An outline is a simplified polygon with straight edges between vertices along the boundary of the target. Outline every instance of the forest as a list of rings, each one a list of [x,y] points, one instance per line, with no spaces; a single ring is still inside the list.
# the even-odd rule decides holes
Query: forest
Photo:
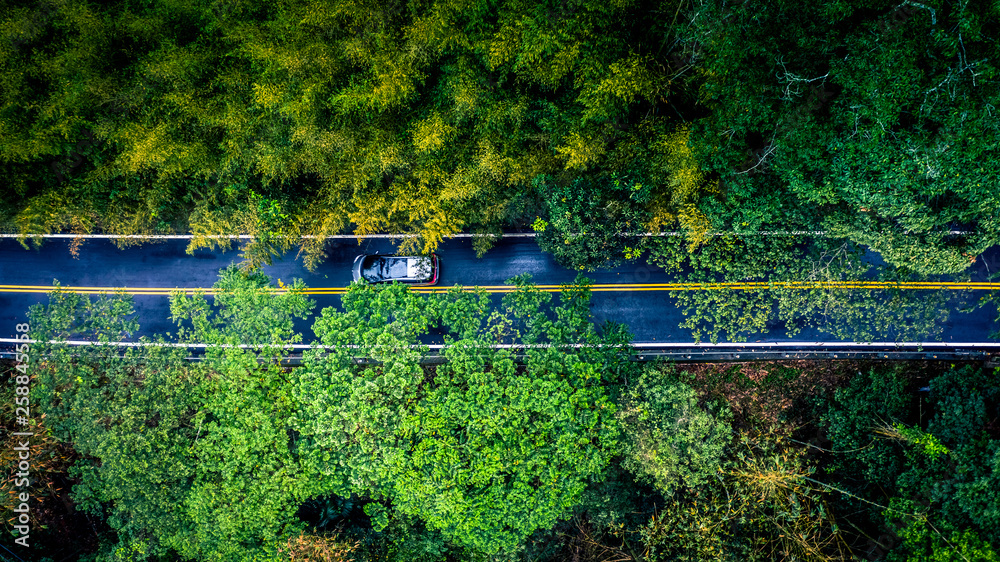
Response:
[[[782,323],[793,333],[812,318],[827,318],[834,338],[933,338],[951,293],[780,288],[779,281],[964,280],[985,251],[1000,245],[1000,5],[996,0],[743,0],[116,0],[0,0],[0,232],[16,234],[27,248],[49,233],[117,235],[123,247],[157,234],[192,234],[190,249],[229,247],[231,234],[253,237],[241,246],[244,267],[221,272],[216,297],[173,295],[170,309],[178,330],[146,341],[213,344],[195,362],[179,347],[71,347],[64,340],[115,341],[138,330],[126,294],[89,298],[58,290],[29,316],[33,339],[31,371],[39,506],[33,513],[40,560],[248,560],[525,561],[794,560],[976,561],[1000,559],[1000,371],[977,363],[802,362],[719,365],[635,362],[625,327],[591,323],[587,272],[642,259],[688,282],[765,282],[769,290],[675,293],[694,338],[741,340]],[[424,296],[399,287],[352,286],[339,307],[317,311],[300,284],[276,286],[257,267],[293,255],[311,269],[324,260],[325,235],[400,234],[402,252],[429,253],[451,234],[471,233],[482,257],[504,232],[535,232],[541,249],[581,276],[554,299],[521,276],[501,304],[474,290]],[[14,384],[2,385],[5,430],[13,427]],[[287,344],[312,344],[293,368]],[[431,336],[449,343],[442,356],[423,346]],[[312,334],[296,333],[293,322],[314,316]],[[0,465],[13,466],[15,453],[6,447]]]
[[[221,273],[214,298],[174,292],[169,305],[177,332],[146,338],[141,347],[73,346],[66,340],[112,342],[137,329],[130,295],[83,296],[54,287],[47,305],[35,305],[29,315],[31,397],[36,506],[32,511],[36,560],[137,561],[145,560],[460,561],[886,560],[981,561],[1000,559],[1000,370],[975,363],[833,361],[688,365],[633,361],[629,333],[620,325],[595,326],[590,318],[590,282],[582,275],[555,298],[523,276],[509,281],[517,287],[495,308],[482,290],[420,295],[403,286],[353,285],[339,306],[317,311],[309,338],[292,325],[315,311],[300,282],[281,288],[267,277],[232,266]],[[4,425],[13,430],[14,384],[3,384]],[[192,362],[189,350],[168,343],[212,343]],[[312,344],[291,367],[289,344]],[[448,344],[438,356],[423,343],[430,335]],[[0,462],[14,464],[15,451],[5,447]],[[10,491],[13,473],[2,484]]]
[[[513,229],[539,232],[542,246],[568,267],[590,269],[639,256],[645,249],[671,263],[684,258],[637,233],[683,232],[688,255],[709,247],[734,257],[759,253],[755,232],[823,232],[826,245],[870,248],[902,275],[962,274],[982,251],[1000,242],[998,78],[1000,6],[988,0],[760,2],[585,0],[276,0],[39,1],[3,0],[0,28],[0,170],[6,181],[0,225],[29,243],[31,235],[54,232],[142,235],[171,232],[195,234],[191,249],[221,243],[214,235],[251,234],[245,256],[254,265],[298,247],[308,266],[323,260],[323,235],[408,234],[405,249],[427,252],[458,231],[477,234],[477,250],[486,253],[498,234]],[[772,259],[791,265],[802,252],[824,252],[800,237]]]

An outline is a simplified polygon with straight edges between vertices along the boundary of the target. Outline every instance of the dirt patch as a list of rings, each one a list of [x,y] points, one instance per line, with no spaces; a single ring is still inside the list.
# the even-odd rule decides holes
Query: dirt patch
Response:
[[[898,369],[907,376],[912,391],[916,392],[932,378],[952,367],[953,363],[918,361],[905,362],[796,360],[783,361],[730,363],[674,363],[672,367],[689,374],[685,379],[708,399],[722,399],[728,404],[734,415],[734,426],[742,428],[788,424],[795,426],[811,423],[808,406],[814,397],[825,397],[844,385],[859,372],[875,369]]]

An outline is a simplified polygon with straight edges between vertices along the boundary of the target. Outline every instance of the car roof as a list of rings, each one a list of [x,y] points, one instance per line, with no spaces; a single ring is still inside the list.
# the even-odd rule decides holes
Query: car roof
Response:
[[[367,267],[364,267],[362,272],[365,277],[375,277],[379,279],[418,281],[430,278],[432,274],[430,258],[419,256],[368,255],[365,260]]]

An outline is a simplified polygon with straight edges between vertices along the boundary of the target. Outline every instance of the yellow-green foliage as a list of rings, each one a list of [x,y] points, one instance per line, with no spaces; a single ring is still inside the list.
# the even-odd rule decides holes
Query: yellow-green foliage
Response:
[[[583,88],[579,98],[580,103],[586,107],[584,119],[607,119],[621,112],[620,107],[641,99],[652,101],[659,95],[661,78],[649,69],[652,63],[648,58],[630,54],[628,58],[613,62],[604,69],[599,80],[592,81]]]
[[[598,135],[583,136],[578,132],[574,131],[568,136],[564,145],[556,147],[556,152],[566,159],[566,170],[574,169],[585,170],[589,166],[596,163],[605,152],[605,140]]]
[[[440,113],[435,112],[424,120],[417,122],[413,134],[413,144],[417,153],[433,152],[439,150],[456,132],[456,128],[445,122]]]
[[[662,155],[667,171],[667,184],[668,188],[654,204],[656,210],[653,220],[655,226],[675,212],[678,221],[685,233],[691,251],[705,242],[708,238],[711,227],[711,223],[708,218],[696,205],[701,196],[718,193],[718,181],[708,180],[700,166],[688,142],[690,134],[688,128],[682,127],[672,134],[661,135],[653,148]]]
[[[118,234],[142,234],[176,226],[195,235],[192,248],[215,245],[213,235],[258,235],[257,221],[244,202],[225,186],[244,185],[285,204],[279,232],[320,236],[343,232],[414,234],[410,249],[430,252],[446,237],[466,228],[479,232],[497,232],[528,210],[522,198],[538,174],[596,172],[622,133],[610,120],[624,119],[633,104],[653,101],[662,79],[648,57],[636,55],[614,29],[638,8],[624,3],[583,3],[576,9],[551,12],[525,0],[489,5],[470,0],[440,0],[406,9],[376,0],[340,0],[321,5],[293,0],[273,9],[245,2],[206,10],[187,2],[160,1],[147,8],[111,6],[101,12],[74,0],[27,10],[8,10],[0,21],[3,54],[0,162],[16,196],[2,216],[20,215],[21,230],[99,229]],[[311,265],[322,255],[321,242],[305,241],[303,248]],[[58,175],[40,173],[53,159],[74,162]],[[76,143],[92,134],[94,147],[78,151]],[[150,198],[148,204],[121,194],[122,189]],[[57,183],[73,180],[73,186],[47,195]],[[11,165],[23,161],[39,179]],[[584,111],[601,115],[585,126]],[[75,217],[55,208],[87,210]]]

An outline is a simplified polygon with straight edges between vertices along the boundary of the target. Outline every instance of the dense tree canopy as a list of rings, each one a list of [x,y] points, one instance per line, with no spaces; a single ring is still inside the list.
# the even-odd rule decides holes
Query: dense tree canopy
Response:
[[[925,339],[939,331],[948,294],[930,291],[864,291],[832,285],[862,280],[913,281],[962,276],[984,250],[1000,243],[1000,3],[990,0],[863,1],[557,0],[152,0],[148,1],[0,0],[0,172],[7,184],[0,206],[0,228],[29,236],[48,232],[194,235],[189,250],[229,243],[218,235],[248,234],[244,268],[223,270],[214,295],[171,296],[171,315],[179,328],[145,343],[209,343],[198,362],[178,347],[70,347],[65,340],[116,341],[137,331],[126,295],[90,299],[58,290],[31,312],[33,397],[41,479],[73,466],[38,496],[49,511],[56,497],[81,510],[84,560],[843,560],[996,560],[1000,549],[1000,394],[997,371],[978,365],[807,364],[679,367],[630,361],[627,334],[620,326],[592,324],[586,278],[565,288],[556,302],[522,276],[501,303],[473,290],[422,296],[399,286],[353,285],[338,307],[320,311],[309,338],[294,327],[314,309],[300,282],[275,288],[258,267],[300,245],[308,267],[322,260],[326,234],[411,233],[402,250],[427,253],[452,233],[472,232],[481,255],[504,230],[535,231],[541,248],[572,270],[593,270],[641,258],[705,289],[674,294],[695,338],[739,340],[780,325],[792,334],[810,327],[852,340]],[[314,344],[294,369],[286,363],[291,343]],[[709,288],[719,282],[760,282],[756,291]],[[77,535],[61,521],[39,539]],[[3,390],[3,423],[12,429],[11,392]],[[432,363],[428,341],[446,344]],[[53,560],[77,555],[54,546]]]
[[[478,233],[481,251],[501,229],[538,227],[565,264],[588,269],[621,259],[634,245],[614,238],[620,233],[681,229],[694,251],[710,231],[817,230],[879,252],[890,263],[923,274],[962,272],[979,253],[998,242],[997,104],[998,8],[986,0],[915,2],[703,2],[342,1],[93,3],[6,2],[0,27],[0,166],[9,183],[0,219],[24,235],[58,230],[131,234],[174,230],[198,235],[191,247],[220,243],[210,235],[242,233],[254,236],[246,255],[255,264],[302,242],[298,235],[416,233],[411,249],[429,251],[448,235],[464,230]],[[322,240],[305,240],[307,264],[322,256]],[[611,224],[602,228],[565,220],[565,213]]]
[[[586,484],[606,467],[618,434],[613,419],[614,407],[605,394],[601,380],[612,378],[623,342],[608,341],[609,349],[594,356],[553,347],[527,349],[524,366],[514,363],[512,353],[488,347],[499,340],[485,325],[477,327],[489,300],[455,292],[442,301],[443,308],[398,286],[384,291],[365,286],[345,299],[345,313],[326,309],[316,325],[317,336],[336,351],[311,354],[298,372],[297,396],[303,406],[294,426],[310,444],[301,452],[329,463],[330,476],[344,487],[340,494],[373,494],[403,514],[419,516],[449,539],[487,553],[516,550],[521,541],[535,529],[549,527],[575,503]],[[553,345],[602,342],[587,324],[588,298],[585,285],[563,295],[564,305],[553,310],[559,320],[530,328]],[[467,319],[444,354],[447,362],[428,374],[415,362],[420,352],[412,349],[443,312]],[[508,297],[506,305],[513,318],[545,318],[542,306],[550,295],[524,289]],[[380,365],[357,373],[353,356],[373,357]],[[371,504],[377,530],[389,523],[381,504]],[[359,349],[343,347],[349,342],[362,342]]]
[[[496,315],[486,295],[456,290],[444,295],[421,296],[400,285],[379,288],[356,284],[344,298],[344,312],[326,308],[313,327],[323,346],[305,355],[301,367],[290,371],[277,363],[302,336],[293,330],[293,319],[307,314],[314,304],[301,294],[301,281],[276,291],[266,276],[232,267],[223,271],[212,303],[202,295],[174,294],[170,304],[182,342],[211,343],[200,362],[188,363],[185,349],[158,345],[128,349],[124,356],[115,347],[72,348],[60,342],[71,337],[107,343],[136,330],[130,300],[124,295],[91,300],[72,293],[54,292],[47,307],[37,306],[30,315],[34,337],[44,341],[34,352],[47,359],[34,368],[38,398],[54,436],[72,444],[82,457],[74,468],[73,500],[90,513],[104,514],[118,538],[109,551],[159,558],[173,552],[185,558],[231,560],[270,556],[305,526],[294,515],[305,502],[318,498],[360,498],[376,532],[416,518],[458,550],[490,555],[516,552],[532,532],[550,527],[569,514],[588,485],[599,478],[617,450],[616,407],[604,387],[626,371],[628,334],[612,324],[598,332],[589,320],[589,290],[586,280],[567,288],[556,307],[524,277]],[[449,342],[441,366],[423,367],[420,339],[434,330]],[[518,351],[490,347],[501,342],[535,345]],[[359,366],[358,356],[374,362]]]
[[[720,6],[707,5],[692,27],[704,46],[705,79],[700,91],[713,114],[700,122],[698,145],[713,169],[734,179],[725,183],[742,203],[730,202],[732,226],[768,224],[789,210],[790,195],[811,227],[828,229],[881,252],[890,262],[926,273],[963,270],[965,261],[995,243],[996,196],[994,158],[978,156],[995,148],[998,137],[992,108],[1000,91],[994,78],[996,39],[989,36],[998,15],[995,5],[968,3],[867,3],[825,2],[802,6],[797,3],[774,2],[759,6],[745,5],[724,15]],[[778,186],[776,194],[763,191],[765,185]],[[948,233],[953,230],[969,231],[961,238]]]
[[[751,364],[726,368],[631,362],[628,334],[618,325],[594,326],[590,319],[588,280],[580,278],[554,301],[521,276],[501,303],[476,290],[420,295],[402,286],[353,285],[339,308],[325,308],[314,323],[315,345],[290,368],[287,345],[305,339],[293,327],[313,306],[300,282],[276,288],[266,276],[234,267],[223,270],[213,296],[174,294],[170,304],[182,343],[210,343],[197,362],[158,335],[144,347],[68,346],[66,340],[116,341],[137,329],[127,295],[86,297],[58,290],[31,311],[33,427],[43,439],[37,443],[45,506],[60,495],[92,519],[73,532],[92,537],[86,560],[134,560],[347,560],[603,560],[612,555],[640,560],[771,560],[779,557],[845,560],[867,553],[884,560],[908,560],[925,554],[941,559],[992,560],[997,550],[998,374],[975,366]],[[429,356],[428,338],[446,343],[441,356]],[[65,543],[36,539],[55,555]],[[63,492],[52,485],[57,478],[69,483]],[[14,425],[10,409],[4,409],[4,424]],[[48,533],[66,532],[62,520]]]

